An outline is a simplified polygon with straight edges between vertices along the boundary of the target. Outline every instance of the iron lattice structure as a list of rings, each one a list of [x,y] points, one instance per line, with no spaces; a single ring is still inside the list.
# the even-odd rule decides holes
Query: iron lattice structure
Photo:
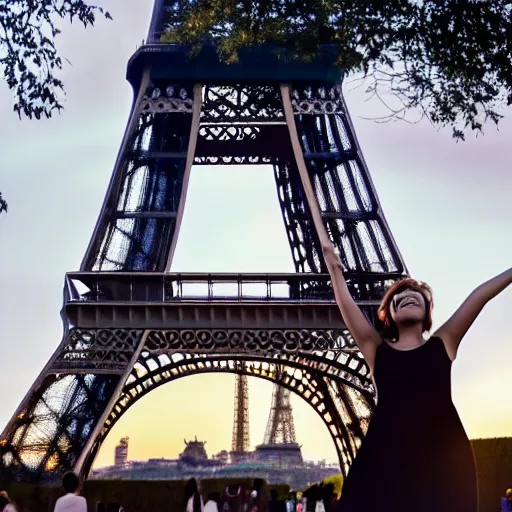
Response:
[[[290,398],[290,390],[275,384],[274,388],[270,413],[265,433],[264,445],[275,444],[296,444],[296,439],[293,414]]]
[[[0,435],[0,481],[53,482],[70,468],[86,476],[106,436],[125,411],[155,388],[179,378],[202,373],[226,372],[266,379],[300,396],[321,416],[333,440],[343,473],[347,472],[365,434],[374,404],[374,392],[368,369],[336,307],[312,218],[319,205],[321,218],[347,269],[346,280],[353,296],[371,320],[386,286],[407,273],[384,217],[341,93],[341,72],[324,59],[312,64],[283,63],[264,47],[247,50],[239,64],[230,67],[218,62],[207,47],[194,61],[187,59],[185,48],[157,43],[169,13],[176,13],[177,1],[156,0],[148,42],[129,60],[127,77],[135,92],[132,109],[99,218],[79,271],[68,273],[64,279],[63,340]],[[191,165],[265,164],[273,166],[278,196],[297,274],[172,274],[170,270],[184,208]],[[317,199],[307,200],[305,192],[311,182]]]
[[[249,413],[249,402],[248,379],[246,374],[238,374],[235,381],[234,420],[232,442],[232,458],[242,457],[249,452],[250,446]]]

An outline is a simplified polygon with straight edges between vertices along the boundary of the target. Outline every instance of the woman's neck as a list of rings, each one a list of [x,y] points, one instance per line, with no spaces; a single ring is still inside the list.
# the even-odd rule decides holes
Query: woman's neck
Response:
[[[421,345],[424,343],[423,332],[423,325],[414,323],[416,324],[401,326],[398,327],[399,335],[397,345],[403,348],[413,348]]]

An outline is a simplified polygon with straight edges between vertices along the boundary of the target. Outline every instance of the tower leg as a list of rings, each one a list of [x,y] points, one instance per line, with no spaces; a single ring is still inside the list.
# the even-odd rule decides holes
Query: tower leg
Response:
[[[234,421],[231,458],[236,460],[246,457],[250,449],[249,426],[249,412],[248,408],[249,404],[248,379],[247,375],[238,373],[235,377],[235,394]],[[243,362],[239,365],[244,366]]]
[[[143,348],[149,331],[145,331],[141,338],[139,344],[126,367],[109,399],[108,403],[106,404],[102,413],[91,432],[73,468],[76,474],[82,474],[84,464],[92,448],[93,443],[101,431],[106,420],[119,397],[128,378]]]
[[[320,210],[314,190],[312,186],[302,150],[298,136],[291,100],[291,86],[287,85],[281,85],[281,95],[283,103],[283,107],[288,128],[291,142],[296,162],[309,208],[317,235],[321,245],[331,242],[325,228]]]

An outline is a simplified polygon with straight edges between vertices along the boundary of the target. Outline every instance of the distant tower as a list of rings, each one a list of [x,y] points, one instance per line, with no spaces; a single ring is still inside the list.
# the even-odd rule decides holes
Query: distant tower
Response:
[[[266,429],[265,435],[264,444],[296,444],[296,439],[293,416],[292,407],[290,401],[290,391],[278,385],[274,385],[274,389],[272,403]]]
[[[276,384],[274,388],[272,402],[263,444],[256,447],[257,458],[262,461],[281,467],[291,467],[302,466],[303,460],[300,446],[296,441],[292,407],[290,400],[290,390]]]
[[[121,467],[125,465],[127,461],[128,453],[128,445],[129,437],[123,437],[115,448],[115,467]]]
[[[250,446],[249,428],[248,393],[248,384],[247,375],[240,375],[236,374],[235,393],[234,422],[233,428],[232,445],[231,459],[234,461],[242,459],[246,457]]]

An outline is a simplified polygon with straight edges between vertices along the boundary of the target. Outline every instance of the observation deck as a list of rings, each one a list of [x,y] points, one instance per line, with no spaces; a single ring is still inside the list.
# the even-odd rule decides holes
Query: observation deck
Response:
[[[151,68],[151,75],[154,80],[171,78],[180,81],[186,80],[192,82],[221,84],[226,83],[241,83],[264,84],[288,82],[327,83],[335,84],[342,80],[343,70],[336,64],[337,50],[336,45],[323,45],[317,57],[310,62],[293,58],[291,51],[282,46],[267,44],[257,45],[240,49],[238,62],[227,64],[220,59],[213,44],[205,44],[197,56],[190,57],[191,46],[177,44],[157,43],[142,45],[129,60],[127,70],[127,79],[135,90],[138,90],[143,72],[146,68]]]
[[[343,320],[333,297],[329,274],[297,273],[270,274],[194,273],[121,272],[69,272],[65,277],[64,304],[66,315],[73,326],[84,328],[240,328],[274,329],[293,328],[346,329]],[[346,278],[350,289],[358,304],[365,309],[378,305],[388,280],[396,280],[396,274],[347,273]]]

